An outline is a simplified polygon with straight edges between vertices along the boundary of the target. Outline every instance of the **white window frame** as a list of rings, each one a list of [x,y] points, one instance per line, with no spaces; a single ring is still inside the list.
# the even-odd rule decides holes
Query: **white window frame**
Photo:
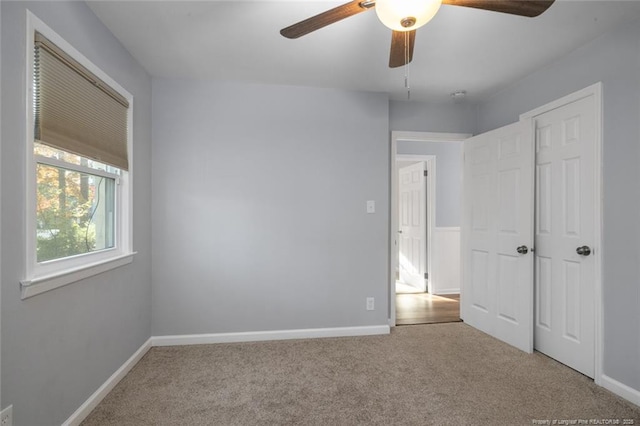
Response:
[[[26,252],[23,279],[20,283],[22,300],[127,264],[132,262],[134,252],[132,248],[132,163],[132,152],[133,96],[107,75],[32,13],[27,10],[26,59],[26,127],[26,209],[25,244]],[[39,263],[37,259],[36,218],[36,163],[50,163],[51,159],[41,157],[34,154],[34,114],[32,102],[33,96],[34,34],[36,30],[59,47],[128,100],[129,106],[127,113],[127,147],[129,162],[129,171],[122,170],[116,186],[115,215],[115,246],[111,248]],[[81,171],[96,175],[105,174],[98,170],[89,169]],[[76,170],[81,166],[69,167],[65,164],[65,168]]]

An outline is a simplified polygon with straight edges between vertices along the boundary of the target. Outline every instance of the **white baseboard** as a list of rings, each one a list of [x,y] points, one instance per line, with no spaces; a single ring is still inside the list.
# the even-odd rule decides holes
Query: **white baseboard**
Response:
[[[436,295],[440,295],[459,294],[460,292],[460,288],[445,288],[443,289],[438,289],[437,293],[433,293]]]
[[[167,346],[243,342],[298,339],[313,338],[358,336],[386,334],[390,334],[390,328],[387,324],[377,326],[347,327],[287,330],[246,332],[206,334],[157,336],[151,337],[152,346]]]
[[[78,426],[104,398],[140,360],[152,346],[152,339],[150,338],[110,377],[63,423],[63,426]]]
[[[601,378],[601,386],[615,394],[639,406],[640,406],[640,390],[635,389],[628,386],[602,373]]]

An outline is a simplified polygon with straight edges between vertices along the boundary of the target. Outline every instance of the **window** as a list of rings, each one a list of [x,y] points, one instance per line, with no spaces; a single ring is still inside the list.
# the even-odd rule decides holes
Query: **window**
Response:
[[[53,148],[35,141],[34,150],[36,165],[36,261],[40,263],[107,249],[112,249],[115,245],[115,208],[116,188],[121,170],[86,158]]]
[[[26,229],[27,249],[25,278],[22,282],[22,297],[26,298],[131,262],[133,253],[131,249],[130,135],[131,113],[131,96],[100,70],[32,14],[28,12],[29,50],[27,67],[30,105],[27,122],[27,224]]]

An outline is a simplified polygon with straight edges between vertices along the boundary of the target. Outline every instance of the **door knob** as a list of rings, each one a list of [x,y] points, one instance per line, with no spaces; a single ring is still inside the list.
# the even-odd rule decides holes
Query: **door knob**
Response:
[[[585,245],[586,246],[579,247],[576,249],[576,253],[579,255],[584,256],[589,256],[591,253],[591,248]]]
[[[527,254],[528,252],[528,247],[524,245],[517,247],[516,251],[520,254]]]

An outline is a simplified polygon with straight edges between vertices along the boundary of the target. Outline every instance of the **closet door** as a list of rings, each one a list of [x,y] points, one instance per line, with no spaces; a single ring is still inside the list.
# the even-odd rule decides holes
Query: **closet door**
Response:
[[[466,323],[526,352],[533,352],[533,257],[531,250],[533,239],[533,141],[531,120],[524,120],[517,123],[471,138],[464,142],[463,239],[463,289],[461,297],[462,317]]]
[[[534,117],[536,140],[537,193],[536,198],[536,250],[535,254],[536,276],[535,345],[536,349],[590,377],[594,377],[595,287],[596,234],[595,230],[596,194],[596,162],[595,101],[592,95]]]

